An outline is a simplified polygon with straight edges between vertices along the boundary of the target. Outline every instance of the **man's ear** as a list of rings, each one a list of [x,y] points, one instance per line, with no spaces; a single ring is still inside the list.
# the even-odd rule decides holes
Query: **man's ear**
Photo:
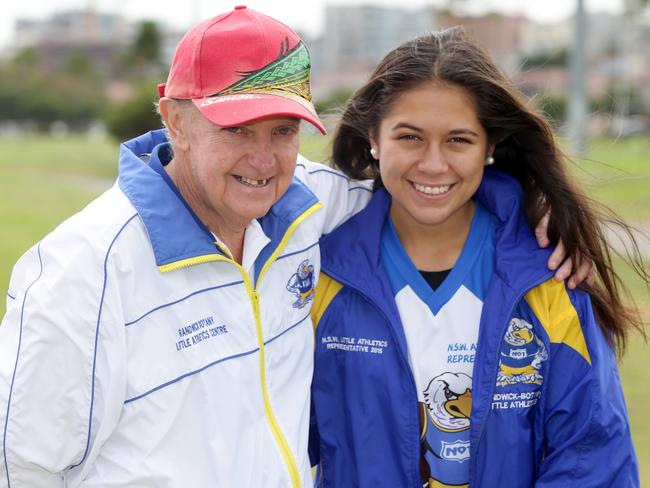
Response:
[[[173,143],[175,150],[187,151],[189,147],[189,142],[188,137],[189,133],[188,120],[188,115],[184,113],[183,107],[181,107],[179,102],[167,97],[162,97],[159,102],[159,108],[162,119],[166,127],[169,137]]]

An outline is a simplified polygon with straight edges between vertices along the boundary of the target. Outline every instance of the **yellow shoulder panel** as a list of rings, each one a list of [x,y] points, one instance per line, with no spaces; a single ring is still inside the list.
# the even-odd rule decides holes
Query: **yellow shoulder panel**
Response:
[[[333,299],[342,288],[342,284],[341,284],[325,274],[321,273],[319,279],[315,292],[313,304],[311,310],[311,316],[313,325],[315,330],[322,316]]]
[[[576,310],[571,302],[563,282],[559,282],[552,278],[525,294],[525,298],[535,314],[540,321],[550,338],[551,343],[562,343],[572,348],[591,364],[590,357]]]

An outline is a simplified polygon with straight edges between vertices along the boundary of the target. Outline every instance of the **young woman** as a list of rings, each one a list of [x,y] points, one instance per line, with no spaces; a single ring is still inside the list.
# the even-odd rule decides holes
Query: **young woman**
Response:
[[[488,57],[457,28],[411,40],[387,55],[364,87],[348,103],[333,144],[333,161],[351,178],[374,178],[376,190],[367,208],[321,241],[322,271],[313,310],[316,333],[316,359],[313,386],[313,460],[319,462],[321,487],[420,487],[465,486],[492,488],[591,486],[608,487],[638,487],[638,471],[616,364],[616,350],[622,351],[629,328],[641,326],[636,312],[623,306],[597,214],[568,179],[564,160],[545,119],[528,107],[522,96]],[[594,263],[597,279],[574,290],[553,279],[545,264],[550,252],[538,247],[528,225],[550,209],[553,219],[549,235],[562,236],[568,255],[575,258],[577,248]]]

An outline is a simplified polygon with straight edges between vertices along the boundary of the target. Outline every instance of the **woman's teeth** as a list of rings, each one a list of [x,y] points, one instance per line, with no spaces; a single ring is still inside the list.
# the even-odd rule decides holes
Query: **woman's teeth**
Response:
[[[427,186],[416,183],[413,183],[414,188],[420,192],[432,195],[436,195],[443,194],[449,191],[451,185],[435,186]]]

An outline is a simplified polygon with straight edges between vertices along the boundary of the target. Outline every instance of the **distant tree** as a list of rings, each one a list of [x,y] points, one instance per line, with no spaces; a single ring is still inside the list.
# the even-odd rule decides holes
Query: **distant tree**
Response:
[[[546,95],[537,97],[536,101],[538,109],[542,111],[552,123],[553,127],[558,128],[563,124],[566,118],[567,104],[566,98],[560,96]]]
[[[137,32],[133,42],[123,54],[121,63],[123,72],[130,78],[135,78],[139,80],[154,78],[160,75],[163,69],[162,56],[162,36],[156,23],[152,21],[145,21],[139,24]]]
[[[117,139],[121,141],[126,140],[153,129],[159,128],[162,126],[159,115],[155,112],[154,101],[157,99],[155,90],[151,88],[157,85],[152,82],[140,84],[136,89],[132,98],[126,101],[110,105],[105,112],[104,119],[108,132]]]
[[[134,96],[125,101],[111,104],[105,111],[102,118],[110,134],[120,140],[129,139],[144,132],[161,127],[160,117],[155,113],[153,102],[158,99],[154,90],[157,84],[164,76],[162,58],[162,36],[157,24],[152,21],[145,21],[139,24],[136,35],[132,43],[123,54],[121,61],[121,74],[132,84]]]
[[[640,14],[646,7],[650,6],[650,0],[624,0],[624,10],[627,15],[632,16]]]
[[[47,130],[52,122],[63,121],[72,129],[83,129],[87,124],[100,116],[104,102],[103,92],[97,82],[70,74],[60,73],[45,73],[38,68],[28,69],[23,65],[11,65],[3,66],[0,72],[0,121],[14,121],[20,123],[29,123],[35,125],[38,129]]]
[[[30,69],[36,68],[40,66],[40,58],[38,52],[32,47],[27,47],[19,50],[14,56],[10,64],[15,67],[19,67],[23,68]]]
[[[648,113],[650,107],[647,107],[639,90],[633,86],[616,86],[608,91],[605,95],[596,100],[592,101],[591,107],[592,111],[615,115],[644,115]],[[625,107],[618,106],[623,100]]]
[[[65,73],[79,77],[87,78],[91,78],[95,76],[95,67],[90,57],[85,51],[78,49],[73,49],[67,53],[63,69]]]
[[[325,114],[335,112],[340,109],[342,109],[346,102],[349,100],[353,93],[352,89],[345,88],[336,90],[323,97],[318,99],[315,103],[315,107],[317,112],[322,115]]]
[[[160,63],[161,59],[161,50],[162,40],[160,32],[156,23],[152,21],[144,21],[139,26],[137,34],[134,43],[132,47],[135,57],[141,57],[153,63]]]
[[[548,51],[542,51],[530,54],[522,58],[521,63],[521,69],[524,70],[534,69],[532,68],[567,66],[568,61],[569,51],[566,47]]]

